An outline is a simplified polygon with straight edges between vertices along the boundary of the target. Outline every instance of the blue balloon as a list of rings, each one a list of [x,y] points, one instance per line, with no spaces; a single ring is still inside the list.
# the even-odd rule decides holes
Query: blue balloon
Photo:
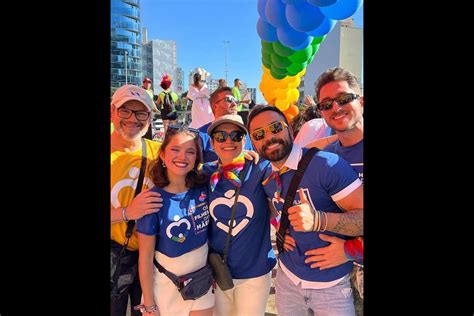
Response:
[[[299,45],[294,47],[293,49],[296,51],[301,50],[305,48],[309,45],[310,45],[313,39],[313,37],[312,36],[308,36],[307,40],[306,40]]]
[[[282,0],[284,3],[289,4],[299,4],[304,2],[307,0]]]
[[[319,8],[305,2],[298,5],[287,5],[285,11],[287,20],[290,26],[297,31],[302,32],[307,32],[317,28],[325,17],[321,12]]]
[[[266,22],[261,18],[260,17],[257,23],[257,32],[260,38],[265,41],[268,42],[273,42],[278,40],[276,29],[273,26]]]
[[[336,0],[307,0],[307,2],[315,6],[321,7],[330,5],[336,2]]]
[[[265,12],[265,8],[267,1],[268,0],[258,0],[257,4],[257,8],[259,15],[262,19],[266,21]]]
[[[324,18],[321,24],[315,29],[305,33],[308,35],[310,35],[314,37],[319,37],[327,34],[333,29],[336,24],[336,21],[331,19],[325,18]]]
[[[300,50],[302,45],[303,48],[310,44],[313,38],[305,33],[299,32],[292,29],[289,25],[285,27],[281,27],[277,28],[277,37],[281,44],[294,50]]]
[[[265,16],[267,21],[273,26],[277,28],[278,27],[286,26],[288,24],[286,20],[285,11],[285,9],[286,5],[279,0],[267,0],[267,2],[265,8]]]
[[[331,19],[338,20],[342,20],[350,17],[359,9],[362,4],[362,0],[339,0],[331,5],[320,8],[321,12],[327,17]]]

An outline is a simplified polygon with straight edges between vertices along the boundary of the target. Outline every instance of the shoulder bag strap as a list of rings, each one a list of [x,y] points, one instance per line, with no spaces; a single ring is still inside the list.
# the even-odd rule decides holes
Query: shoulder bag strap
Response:
[[[287,229],[289,224],[288,215],[288,208],[293,204],[296,192],[299,184],[303,176],[304,172],[315,153],[320,150],[317,148],[311,148],[302,158],[298,164],[298,168],[292,178],[289,188],[285,197],[285,200],[282,211],[279,230],[276,235],[276,240],[278,252],[280,254],[284,251],[283,244]]]
[[[135,197],[141,192],[144,180],[144,175],[146,171],[147,153],[146,146],[146,142],[143,138],[141,139],[142,145],[142,155],[141,166],[138,179],[137,184],[135,191],[134,196]],[[126,249],[128,245],[129,240],[132,234],[133,228],[135,224],[136,220],[129,220],[127,223],[126,238],[123,249]]]
[[[235,198],[234,203],[232,207],[231,214],[230,224],[227,236],[226,235],[226,240],[223,255],[223,262],[226,262],[231,239],[232,230],[234,225],[235,213],[236,206],[237,204],[241,186],[242,186],[244,185],[244,181],[250,165],[253,162],[246,162],[244,167],[239,176],[241,184],[242,185],[235,190]]]

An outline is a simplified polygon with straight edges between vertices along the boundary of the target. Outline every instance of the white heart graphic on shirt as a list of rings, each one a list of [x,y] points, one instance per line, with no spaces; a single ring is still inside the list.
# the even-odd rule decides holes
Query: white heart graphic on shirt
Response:
[[[183,218],[179,220],[172,223],[168,225],[166,229],[166,233],[168,237],[169,238],[174,241],[182,243],[184,242],[188,234],[191,227],[191,226],[190,222],[185,218]],[[178,227],[182,225],[183,224],[187,225],[186,226],[186,230],[184,234],[180,233],[178,236],[174,236],[171,232],[172,227]]]
[[[230,212],[231,211],[234,201],[235,190],[229,190],[223,195],[226,197],[221,197],[216,199],[211,202],[210,207],[210,213],[216,223],[216,226],[221,229],[227,233],[229,229],[230,223],[229,221],[229,226],[220,221],[214,214],[214,208],[220,205],[224,205],[228,206]],[[242,219],[239,224],[233,227],[232,236],[235,236],[247,225],[254,214],[254,208],[252,202],[245,196],[239,195],[237,203],[241,203],[245,205],[247,211],[246,218]],[[234,218],[234,226],[236,222]]]

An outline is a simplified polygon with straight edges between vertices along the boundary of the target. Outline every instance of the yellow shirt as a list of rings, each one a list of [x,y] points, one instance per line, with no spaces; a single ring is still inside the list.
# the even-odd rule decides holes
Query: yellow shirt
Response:
[[[142,145],[138,150],[132,153],[117,151],[111,152],[111,207],[116,208],[127,207],[133,199],[138,180],[141,163],[142,151]],[[142,190],[150,188],[154,185],[149,175],[149,167],[152,161],[157,159],[160,143],[145,139],[147,147],[147,166],[144,180]],[[125,234],[127,227],[127,223],[123,221],[111,225],[111,239],[121,244],[125,243]],[[128,245],[129,250],[138,250],[138,240],[135,226],[133,233]]]

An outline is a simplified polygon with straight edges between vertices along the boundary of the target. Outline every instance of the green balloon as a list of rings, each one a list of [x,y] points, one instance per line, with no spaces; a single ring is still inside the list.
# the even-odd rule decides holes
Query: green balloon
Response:
[[[261,41],[262,47],[265,51],[266,52],[270,54],[272,54],[276,52],[274,51],[272,43],[270,42]]]
[[[311,63],[314,59],[315,55],[311,56],[307,63],[307,65],[311,64]]]
[[[288,58],[280,56],[276,54],[271,54],[271,63],[280,68],[285,68],[292,64],[292,63]]]
[[[283,45],[278,41],[276,41],[272,43],[273,50],[279,55],[285,57],[287,57],[295,53],[296,51]]]
[[[316,54],[320,47],[320,44],[316,44],[315,46],[312,46],[313,50],[311,56],[312,57]]]
[[[313,46],[320,43],[325,39],[327,35],[325,35],[318,37],[314,37],[312,42],[311,45],[313,45]]]
[[[287,76],[285,75],[280,75],[276,73],[271,69],[270,68],[270,73],[273,78],[278,79],[280,80],[285,78]]]
[[[271,69],[271,66],[272,64],[264,60],[263,56],[262,58],[262,63],[267,69]]]
[[[296,51],[296,52],[288,57],[291,62],[296,63],[302,63],[307,62],[307,61],[310,57],[312,52],[312,48],[311,45],[308,45],[308,46],[301,50]]]
[[[271,54],[267,53],[263,51],[262,52],[262,61],[263,59],[266,63],[271,64],[272,64]]]
[[[288,72],[287,71],[285,68],[280,68],[273,64],[271,66],[271,71],[276,74],[279,75],[281,75],[286,76]]]
[[[289,76],[294,76],[303,70],[307,66],[307,62],[302,62],[304,63],[294,63],[290,65],[290,66],[286,68]]]

